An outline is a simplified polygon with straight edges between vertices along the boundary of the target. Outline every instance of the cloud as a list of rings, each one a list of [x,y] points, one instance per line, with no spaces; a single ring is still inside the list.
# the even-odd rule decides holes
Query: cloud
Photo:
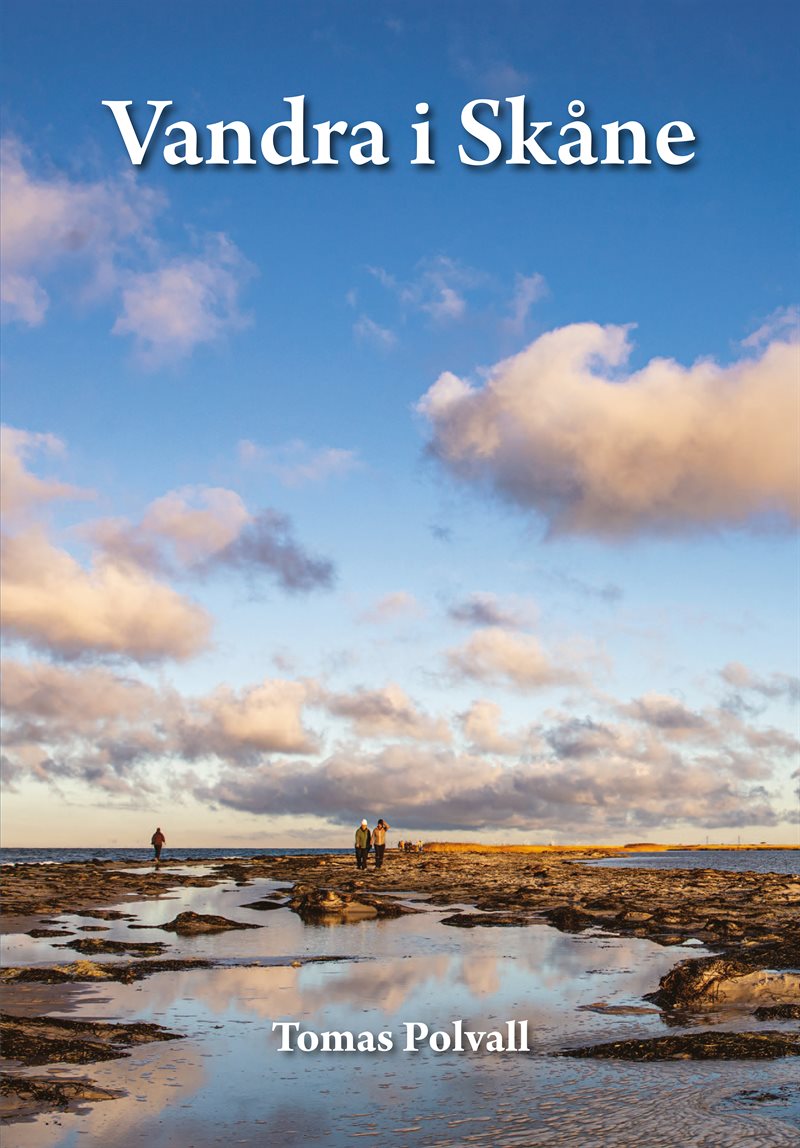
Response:
[[[253,269],[235,245],[222,233],[206,239],[204,250],[200,255],[175,258],[156,268],[129,276],[122,290],[122,310],[112,329],[114,335],[133,335],[141,359],[146,365],[155,366],[187,357],[199,346],[217,341],[228,332],[244,329],[249,321],[239,309],[239,294],[244,281],[253,274]]]
[[[650,693],[634,700],[630,704],[620,707],[620,712],[659,729],[669,736],[678,738],[687,737],[697,738],[710,728],[707,719],[700,714],[690,710],[678,699],[665,695]]]
[[[433,719],[418,709],[404,691],[394,683],[378,690],[357,690],[350,693],[325,694],[324,705],[332,715],[349,719],[357,736],[367,738],[401,738],[419,741],[448,743],[451,739],[451,733],[447,724],[443,719]]]
[[[187,659],[202,650],[209,641],[211,621],[205,611],[156,579],[148,572],[110,554],[97,554],[87,570],[65,550],[55,545],[35,517],[53,500],[91,494],[57,482],[38,479],[25,465],[28,456],[38,449],[62,451],[63,445],[54,437],[5,428],[3,466],[8,485],[4,492],[11,512],[6,522],[20,529],[3,537],[1,568],[4,634],[66,658],[94,655],[127,656],[143,662],[166,658]]]
[[[547,294],[547,287],[544,277],[540,274],[536,273],[528,276],[517,274],[515,278],[515,284],[510,306],[510,315],[505,321],[505,327],[510,333],[518,336],[522,335],[529,312],[534,303],[538,301]]]
[[[173,769],[186,762],[218,760],[236,766],[253,766],[267,751],[288,754],[316,752],[319,740],[303,725],[303,708],[317,691],[313,683],[269,679],[238,691],[223,685],[209,694],[188,698],[163,682],[156,687],[103,667],[67,667],[38,662],[23,663],[6,660],[3,667],[4,742],[16,779],[26,775],[55,785],[72,777],[102,790],[116,788],[126,792],[134,779],[141,785],[154,766],[161,775],[168,763]]]
[[[51,300],[45,285],[81,302],[105,305],[110,301],[120,310],[111,330],[115,335],[133,335],[140,360],[150,368],[189,356],[197,347],[218,341],[228,332],[242,329],[248,322],[239,305],[240,292],[255,270],[227,235],[219,233],[196,237],[197,252],[173,255],[174,227],[167,245],[156,232],[156,221],[167,202],[164,196],[142,185],[132,173],[122,178],[80,182],[58,173],[37,176],[30,171],[30,159],[15,139],[2,141],[2,298],[4,319],[35,327],[43,322]]]
[[[143,662],[166,658],[187,659],[202,650],[209,641],[211,622],[205,611],[140,569],[99,558],[87,571],[67,552],[51,544],[41,529],[35,528],[4,540],[2,564],[3,621],[6,635],[26,641],[35,648],[48,650],[70,659],[86,655],[124,655]]]
[[[624,727],[613,727],[606,723],[587,718],[567,718],[545,732],[546,740],[561,762],[585,759],[596,759],[608,754],[614,754],[624,757],[633,755],[638,742],[634,733]],[[651,741],[650,752],[651,756],[656,743]],[[666,760],[662,754],[661,761]]]
[[[414,278],[405,281],[400,280],[382,267],[368,267],[368,271],[380,284],[395,296],[405,310],[426,313],[437,325],[462,319],[467,311],[466,292],[484,282],[485,276],[447,256],[439,255],[421,260],[416,266]]]
[[[162,203],[161,196],[137,183],[133,176],[89,182],[72,181],[61,175],[35,176],[26,168],[22,148],[14,139],[3,139],[0,149],[2,172],[2,295],[4,319],[34,326],[43,323],[50,300],[41,280],[70,265],[80,267],[89,277],[83,293],[90,296],[106,290],[117,281],[122,253],[130,246],[148,247],[153,220]]]
[[[250,513],[238,493],[228,489],[194,486],[172,491],[151,503],[137,525],[122,519],[108,519],[92,524],[87,533],[114,561],[134,564],[148,570],[172,575],[191,574],[204,576],[223,569],[235,569],[250,575],[269,573],[288,592],[306,592],[332,585],[335,572],[330,560],[312,556],[294,539],[292,523],[288,517],[272,509]]]
[[[800,309],[796,305],[776,309],[757,329],[742,341],[741,345],[746,348],[758,348],[768,344],[777,337],[787,337],[796,340],[800,334]]]
[[[472,752],[497,754],[503,756],[517,756],[529,749],[539,746],[538,740],[531,731],[523,735],[505,735],[500,730],[502,711],[499,705],[489,700],[479,699],[473,702],[467,711],[458,716],[464,736]]]
[[[284,486],[293,487],[324,481],[331,477],[339,477],[361,466],[356,451],[338,448],[326,447],[316,449],[301,440],[295,440],[276,447],[266,447],[246,439],[238,443],[239,462],[244,466],[256,468],[275,475]]]
[[[189,566],[207,559],[234,541],[251,519],[241,498],[236,492],[223,488],[186,487],[169,493],[157,499],[148,506],[142,521],[140,533],[161,538],[170,544],[180,564]]]
[[[226,772],[217,782],[195,786],[195,797],[252,813],[324,814],[331,822],[350,826],[362,816],[384,815],[392,825],[417,831],[517,829],[546,833],[554,828],[583,834],[630,832],[631,827],[652,829],[687,823],[702,827],[777,824],[783,814],[763,784],[738,777],[729,760],[709,756],[701,762],[657,755],[632,758],[612,753],[591,760],[560,764],[556,759],[501,767],[484,756],[401,746],[388,746],[375,753],[335,753],[316,765],[299,758],[294,764],[270,760],[245,773]]]
[[[800,680],[799,676],[782,673],[774,673],[767,677],[759,676],[740,662],[730,662],[720,671],[720,675],[725,682],[739,691],[756,693],[768,699],[782,698],[795,703],[800,702]]]
[[[503,627],[509,629],[522,628],[532,624],[535,620],[536,614],[535,608],[531,602],[515,600],[507,603],[502,601],[494,594],[486,592],[475,592],[463,599],[452,604],[448,610],[448,615],[455,621],[469,625],[485,627]]]
[[[357,340],[361,342],[370,343],[384,350],[391,350],[397,343],[397,336],[391,329],[382,326],[365,314],[361,314],[353,325],[353,332]]]
[[[798,517],[797,451],[798,397],[796,386],[797,347],[773,341],[758,358],[746,358],[725,368],[704,360],[687,369],[672,360],[654,359],[636,373],[620,373],[630,351],[626,328],[584,323],[561,328],[540,337],[521,353],[494,366],[484,386],[474,386],[446,371],[417,404],[433,430],[429,450],[457,480],[483,485],[511,503],[544,516],[552,533],[588,534],[608,538],[652,532],[675,533],[730,526],[785,523]]]
[[[422,607],[414,595],[406,591],[394,591],[383,596],[359,616],[359,621],[369,624],[384,624],[404,616],[418,616],[423,613]]]
[[[206,611],[165,583],[164,578],[206,576],[218,570],[237,569],[251,576],[267,572],[288,592],[303,592],[331,585],[335,573],[330,561],[309,555],[295,539],[289,519],[270,509],[251,515],[236,492],[224,488],[186,487],[151,502],[139,524],[112,518],[83,524],[76,532],[90,542],[91,552],[86,566],[54,542],[38,517],[56,499],[91,496],[91,492],[35,476],[25,463],[36,450],[58,451],[64,448],[56,437],[3,429],[4,508],[10,533],[4,539],[1,570],[5,633],[36,648],[69,659],[100,656],[129,657],[140,662],[191,658],[209,645],[212,621]]]
[[[598,599],[608,604],[612,604],[622,599],[624,593],[621,587],[613,583],[607,582],[601,585],[592,583],[561,569],[538,566],[535,569],[538,576],[543,578],[551,585],[556,588],[580,595],[581,597]]]
[[[757,727],[747,723],[727,702],[718,707],[707,707],[701,712],[691,709],[673,696],[650,693],[625,704],[617,704],[616,712],[637,722],[637,728],[646,727],[656,732],[666,746],[677,742],[690,743],[696,746],[711,746],[742,762],[741,748],[751,751],[762,751],[772,758],[795,757],[800,749],[800,739],[774,727]],[[764,776],[766,769],[765,763],[755,760],[746,767],[751,776]]]
[[[446,544],[452,543],[454,535],[452,528],[438,523],[431,523],[428,528],[432,536],[436,541]]]
[[[463,646],[448,651],[446,656],[451,671],[455,676],[511,686],[517,689],[524,690],[569,684],[580,680],[580,674],[574,670],[556,663],[548,655],[534,636],[514,634],[500,627],[489,627],[475,632]]]
[[[465,751],[451,748],[447,723],[420,710],[398,686],[333,695],[314,682],[271,679],[237,689],[227,685],[200,696],[185,696],[163,681],[152,685],[108,668],[7,661],[3,667],[5,768],[16,783],[32,778],[57,787],[67,780],[81,781],[106,801],[169,790],[252,814],[321,816],[333,824],[348,825],[365,814],[385,815],[391,824],[421,831],[515,829],[549,834],[553,828],[593,836],[683,825],[704,828],[778,824],[786,816],[785,793],[774,770],[797,757],[798,742],[780,731],[758,728],[721,710],[704,712],[705,724],[663,722],[664,704],[636,710],[625,720],[551,713],[547,728],[531,728],[513,736],[502,733],[500,708],[480,699],[456,719],[471,746]],[[370,750],[348,744],[326,754],[321,737],[308,728],[305,718],[309,708],[345,718],[359,737],[399,741]],[[194,764],[203,763],[202,781]]]
[[[60,456],[64,453],[64,444],[56,435],[42,433],[33,433],[3,425],[0,429],[0,508],[3,518],[7,521],[28,512],[38,506],[57,500],[66,499],[70,500],[92,498],[91,492],[51,479],[40,479],[25,466],[27,458],[38,453]]]
[[[237,692],[223,686],[200,702],[196,710],[208,719],[197,724],[198,738],[195,756],[211,753],[228,760],[240,751],[256,750],[261,752],[310,753],[319,748],[317,738],[302,725],[302,708],[314,691],[309,683],[282,680],[266,680],[259,685]]]
[[[452,67],[456,74],[470,81],[471,87],[476,85],[487,93],[487,98],[505,98],[508,94],[524,93],[531,77],[528,73],[516,67],[510,60],[499,53],[490,38],[482,37],[481,42],[476,42],[475,37],[471,35],[465,43],[459,35],[449,48],[449,56]]]
[[[258,513],[247,523],[237,537],[207,560],[206,567],[210,570],[227,567],[249,572],[268,570],[275,576],[282,588],[290,592],[304,592],[332,586],[335,578],[335,568],[330,560],[311,556],[293,538],[291,522],[288,517],[276,511],[267,509]]]

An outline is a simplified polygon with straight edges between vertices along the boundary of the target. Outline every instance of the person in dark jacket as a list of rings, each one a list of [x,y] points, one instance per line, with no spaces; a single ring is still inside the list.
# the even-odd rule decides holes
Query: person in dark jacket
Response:
[[[371,843],[371,835],[366,817],[361,822],[355,833],[355,851],[357,868],[366,870],[367,866],[367,858]]]
[[[166,839],[159,826],[157,827],[151,839],[151,843],[154,849],[156,862],[160,861],[162,846],[166,843]]]

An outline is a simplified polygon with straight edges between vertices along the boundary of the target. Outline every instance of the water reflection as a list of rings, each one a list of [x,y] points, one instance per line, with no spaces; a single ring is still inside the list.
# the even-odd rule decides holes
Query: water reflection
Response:
[[[752,1145],[775,1148],[796,1144],[785,1105],[768,1111],[727,1101],[745,1090],[789,1087],[793,1065],[785,1062],[636,1064],[564,1060],[551,1054],[568,1045],[662,1033],[660,1016],[631,1010],[675,961],[678,953],[639,939],[562,934],[541,924],[524,928],[460,930],[439,925],[439,910],[397,920],[361,922],[346,929],[309,929],[286,908],[263,914],[241,906],[270,892],[270,882],[245,887],[181,890],[175,899],[124,906],[148,926],[187,908],[265,924],[263,930],[177,940],[179,954],[272,959],[293,955],[331,955],[344,949],[358,960],[290,967],[229,967],[157,975],[132,985],[105,983],[76,990],[74,1016],[156,1021],[186,1035],[185,1041],[137,1047],[128,1060],[61,1070],[71,1075],[89,1075],[102,1087],[126,1089],[125,1099],[96,1105],[86,1115],[64,1114],[13,1127],[14,1148],[70,1148],[85,1134],[87,1143],[117,1148],[231,1144],[343,1146],[361,1138],[389,1145],[597,1146]],[[508,1019],[529,1020],[532,1054],[402,1052],[404,1022],[417,1021],[446,1030],[457,1017],[473,1029],[496,1029]],[[315,1031],[391,1031],[396,1048],[384,1053],[280,1053],[274,1020],[293,1020]],[[97,936],[174,939],[164,932],[131,931],[123,920]]]

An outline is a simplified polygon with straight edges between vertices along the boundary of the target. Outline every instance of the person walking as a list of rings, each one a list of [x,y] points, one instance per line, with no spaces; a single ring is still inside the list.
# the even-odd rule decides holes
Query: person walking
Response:
[[[162,846],[167,842],[165,836],[161,831],[160,827],[157,827],[151,839],[151,843],[154,849],[156,862],[160,862]]]
[[[386,833],[390,826],[380,817],[375,828],[372,832],[372,843],[374,848],[375,858],[375,868],[380,869],[383,863],[386,846]]]
[[[367,870],[367,858],[371,843],[371,835],[366,817],[364,818],[355,833],[355,845],[356,865],[359,870]]]

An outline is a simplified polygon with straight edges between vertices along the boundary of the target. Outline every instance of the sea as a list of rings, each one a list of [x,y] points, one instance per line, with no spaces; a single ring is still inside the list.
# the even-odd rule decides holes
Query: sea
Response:
[[[607,868],[633,868],[653,870],[682,869],[690,870],[707,869],[737,872],[775,873],[794,875],[800,875],[800,847],[784,849],[736,850],[682,850],[660,851],[651,853],[641,852],[615,857],[585,860],[578,863]]]
[[[737,872],[756,872],[800,875],[800,847],[790,849],[729,850],[680,850],[637,853],[592,860],[575,859],[575,863],[604,867],[654,869],[712,869]],[[23,863],[89,863],[93,861],[139,862],[152,860],[153,852],[151,847],[130,848],[118,847],[91,848],[0,848],[0,865]],[[165,849],[162,855],[162,864],[177,864],[185,860],[242,859],[262,857],[336,854],[349,855],[352,851],[346,848],[249,848],[212,846],[205,847]]]

